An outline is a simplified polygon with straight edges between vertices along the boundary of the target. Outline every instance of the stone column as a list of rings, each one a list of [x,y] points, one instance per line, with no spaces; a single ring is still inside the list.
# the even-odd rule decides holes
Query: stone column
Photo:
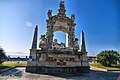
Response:
[[[68,34],[68,47],[73,48],[74,44],[74,33],[71,29],[70,27],[70,30]]]
[[[47,34],[47,49],[51,49],[52,47],[53,38],[53,34],[51,29],[48,29],[47,32],[46,36]]]
[[[53,36],[53,22],[50,20],[46,20],[47,24],[47,30],[46,34],[47,42],[47,49],[52,49]]]
[[[68,47],[68,39],[69,41],[68,36],[68,32],[66,35],[66,47]]]
[[[76,24],[74,23],[75,17],[75,15],[73,13],[71,16],[70,26],[69,24],[70,27],[69,28],[68,41],[69,39],[68,44],[70,48],[74,48],[74,39],[75,37],[74,30],[75,32],[74,28]]]

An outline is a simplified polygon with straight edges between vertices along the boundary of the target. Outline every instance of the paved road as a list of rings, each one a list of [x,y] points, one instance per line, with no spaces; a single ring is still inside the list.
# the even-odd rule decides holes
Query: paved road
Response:
[[[8,71],[1,74],[0,75],[0,80],[117,80],[118,76],[120,75],[120,71],[113,72],[99,71],[95,70],[91,70],[90,73],[76,74],[69,74],[55,75],[38,74],[29,73],[25,72],[25,68],[23,67],[17,67],[19,68],[15,68],[13,69]]]

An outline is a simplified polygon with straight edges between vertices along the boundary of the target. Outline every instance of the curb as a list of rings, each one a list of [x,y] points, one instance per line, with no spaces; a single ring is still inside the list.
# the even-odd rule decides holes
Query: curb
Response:
[[[120,71],[120,70],[109,70],[101,68],[96,68],[98,67],[91,66],[90,69],[103,71]]]
[[[120,71],[120,70],[106,70],[109,71]]]
[[[9,70],[13,69],[17,67],[27,67],[25,66],[16,66],[9,68],[1,70],[0,69],[0,74]]]
[[[96,68],[98,67],[91,66],[90,69],[95,70],[104,71],[108,71],[108,70],[101,68]]]
[[[16,68],[16,66],[13,67],[1,70],[0,69],[0,73],[2,73],[6,71],[10,70],[14,68]]]

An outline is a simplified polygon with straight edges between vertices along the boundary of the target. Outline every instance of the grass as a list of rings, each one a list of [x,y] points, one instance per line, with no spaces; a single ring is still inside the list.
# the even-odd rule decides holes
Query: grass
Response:
[[[26,66],[27,62],[25,61],[19,61],[19,64],[18,61],[8,61],[10,62],[5,62],[1,64],[0,65],[0,70],[1,70],[13,67],[18,66]],[[98,63],[90,63],[90,66],[93,66],[98,68],[102,68],[108,70],[120,70],[120,64],[118,65],[114,65],[110,67],[106,67]]]
[[[105,69],[109,71],[110,70],[120,70],[120,65],[114,65],[110,67],[107,67],[102,65],[98,63],[90,63],[90,66],[95,66],[93,67],[101,68]]]
[[[8,61],[10,62],[5,62],[1,64],[0,65],[0,70],[1,70],[13,67],[18,66],[26,66],[27,62],[25,61],[19,61],[19,64],[18,61]]]

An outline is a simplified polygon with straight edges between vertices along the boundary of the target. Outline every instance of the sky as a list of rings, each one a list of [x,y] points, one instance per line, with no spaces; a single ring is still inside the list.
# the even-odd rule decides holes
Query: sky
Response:
[[[60,0],[0,0],[0,45],[5,51],[7,55],[16,56],[21,56],[21,57],[25,56],[29,56],[29,50],[31,47],[33,36],[34,30],[36,23],[39,27],[38,28],[38,45],[40,41],[39,42],[40,35],[42,35],[46,33],[46,25],[47,13],[48,9],[50,9],[54,12],[51,14],[55,15],[56,14],[59,7],[59,4]],[[120,1],[118,0],[64,0],[65,2],[66,14],[69,18],[71,14],[75,14],[75,24],[76,22],[75,31],[75,37],[79,39],[79,44],[80,42],[80,34],[83,29],[85,36],[86,48],[88,52],[88,55],[96,55],[102,51],[105,50],[115,50],[119,52],[120,52],[120,46],[117,44],[120,44]],[[57,38],[59,43],[60,42],[65,42],[65,33],[61,32],[62,31],[58,31],[54,33],[54,39]]]

